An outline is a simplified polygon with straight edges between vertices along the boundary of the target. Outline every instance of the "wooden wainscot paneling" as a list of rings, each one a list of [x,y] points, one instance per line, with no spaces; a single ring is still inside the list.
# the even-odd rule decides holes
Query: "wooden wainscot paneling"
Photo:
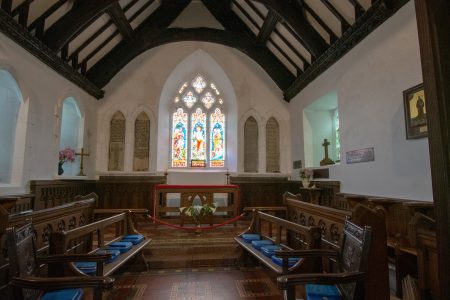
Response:
[[[166,183],[166,176],[101,176],[97,184],[97,192],[99,196],[99,207],[104,208],[148,208],[150,213],[153,213],[152,203],[153,205],[153,189],[156,184],[162,184]]]
[[[248,207],[273,206],[280,206],[283,202],[283,195],[286,191],[290,191],[293,193],[299,193],[300,187],[300,183],[297,181],[289,181],[287,177],[261,177],[252,176],[254,177],[246,176],[231,176],[229,184],[233,184],[238,185],[240,190],[240,194],[241,208]]]
[[[89,180],[30,180],[30,187],[31,193],[35,195],[35,199],[34,210],[37,210],[54,207],[60,205],[72,202],[77,195],[85,195],[95,191],[95,181]]]

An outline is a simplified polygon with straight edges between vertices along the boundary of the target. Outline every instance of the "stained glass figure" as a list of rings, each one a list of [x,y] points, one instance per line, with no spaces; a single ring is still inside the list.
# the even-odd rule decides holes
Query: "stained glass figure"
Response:
[[[201,100],[204,105],[207,109],[211,108],[211,107],[215,101],[215,98],[212,96],[210,92],[207,92]]]
[[[174,102],[177,103],[180,101],[179,97],[175,97]]]
[[[192,113],[191,120],[191,166],[202,167],[206,167],[206,114],[202,112],[202,110],[198,107],[193,115]]]
[[[192,91],[188,91],[186,95],[183,98],[183,100],[188,108],[190,108],[197,102],[197,98],[194,95]]]
[[[186,131],[187,129],[188,116],[183,110],[182,108],[178,108],[176,112],[173,114],[172,129],[172,167],[187,167],[187,155],[186,151],[187,133]]]
[[[224,167],[225,153],[225,146],[224,142],[225,138],[225,115],[220,112],[222,111],[218,108],[216,108],[214,113],[211,116],[210,122],[211,126],[210,143],[210,167]]]
[[[203,91],[207,84],[203,78],[204,77],[198,76],[193,80],[192,85],[196,91],[196,92],[200,94]]]

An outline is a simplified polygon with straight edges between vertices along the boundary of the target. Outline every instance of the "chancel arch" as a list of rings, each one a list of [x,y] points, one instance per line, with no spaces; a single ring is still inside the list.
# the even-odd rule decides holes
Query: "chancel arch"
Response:
[[[124,171],[125,144],[126,122],[125,116],[121,111],[117,111],[112,117],[110,123],[110,131],[109,148],[109,152],[108,171]]]
[[[0,147],[0,186],[8,185],[17,183],[21,180],[21,176],[23,172],[23,166],[26,132],[28,108],[28,102],[25,103],[22,93],[16,80],[8,70],[0,68]]]
[[[165,171],[170,168],[173,173],[183,168],[191,169],[190,165],[195,155],[193,147],[195,143],[193,139],[196,127],[192,122],[194,114],[198,112],[197,116],[201,119],[203,113],[205,117],[205,152],[207,170],[224,172],[237,170],[237,139],[233,138],[227,139],[226,137],[237,136],[237,112],[235,92],[230,80],[220,65],[205,51],[199,49],[192,53],[177,65],[167,79],[162,90],[158,115],[158,149],[157,170]],[[187,161],[185,167],[174,167],[172,163],[174,128],[172,123],[168,127],[167,120],[174,121],[174,114],[180,108],[187,114],[186,133],[191,138],[186,138]],[[221,140],[225,145],[223,165],[219,162],[216,166],[212,166],[216,156],[213,152],[214,145],[219,145]],[[191,84],[199,75],[203,76],[208,84],[204,91],[197,93]],[[193,97],[199,98],[190,108],[182,99],[190,91]],[[213,114],[219,109],[217,116],[223,114],[226,122],[221,123],[213,122]],[[214,141],[214,126],[224,126],[223,130],[220,135],[216,135]],[[178,93],[186,82],[190,90],[184,89],[180,96]],[[201,172],[206,168],[200,167],[190,171]],[[179,103],[174,101],[178,95]],[[167,143],[167,138],[171,139],[171,143]],[[213,97],[215,102],[210,103]]]

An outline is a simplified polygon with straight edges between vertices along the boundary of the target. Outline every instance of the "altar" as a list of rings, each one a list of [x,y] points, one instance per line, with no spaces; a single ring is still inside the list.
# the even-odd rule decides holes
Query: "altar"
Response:
[[[211,216],[205,217],[204,224],[220,224],[238,216],[240,214],[239,209],[239,185],[185,185],[157,184],[154,188],[153,218],[176,224],[187,224],[192,223],[192,219],[185,215],[180,213],[180,207],[188,207],[194,205],[216,205],[216,212]]]

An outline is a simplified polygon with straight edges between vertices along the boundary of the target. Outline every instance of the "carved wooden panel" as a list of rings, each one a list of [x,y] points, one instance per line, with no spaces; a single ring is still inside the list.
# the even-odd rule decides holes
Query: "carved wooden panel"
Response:
[[[135,131],[134,138],[135,136],[134,146],[133,167],[133,171],[148,171],[149,167],[149,153],[150,131],[150,121],[147,115],[143,112],[138,115],[135,121]]]
[[[249,117],[245,123],[244,130],[244,172],[254,173],[258,172],[259,159],[258,142],[258,126],[257,122],[254,117]]]
[[[33,209],[37,210],[54,207],[60,205],[73,202],[76,195],[85,195],[95,191],[95,181],[77,180],[31,180],[30,185],[31,193],[35,195],[35,199]]]
[[[126,120],[123,114],[118,110],[113,116],[110,123],[110,129],[109,152],[109,156],[108,171],[124,171],[124,160],[125,140],[126,124]]]
[[[266,125],[266,172],[271,173],[280,172],[280,130],[278,122],[275,118],[271,117],[268,121]]]
[[[148,208],[152,213],[153,209],[152,205],[153,203],[153,193],[154,185],[166,183],[166,176],[101,176],[96,186],[97,193],[99,196],[99,202],[98,207],[105,208]]]

